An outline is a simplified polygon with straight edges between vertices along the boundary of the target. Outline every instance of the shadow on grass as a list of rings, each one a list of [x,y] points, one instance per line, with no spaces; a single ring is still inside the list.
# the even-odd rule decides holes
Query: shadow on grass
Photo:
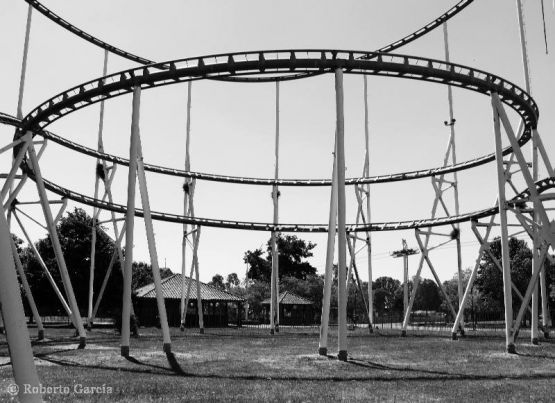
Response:
[[[354,376],[325,376],[321,377],[303,376],[274,376],[270,374],[262,375],[230,374],[200,374],[187,372],[183,370],[173,354],[169,352],[167,356],[170,367],[159,366],[142,362],[132,357],[127,357],[128,361],[137,365],[145,366],[150,369],[131,368],[90,364],[83,364],[71,361],[43,356],[41,359],[60,366],[84,369],[92,369],[143,374],[204,379],[223,379],[249,381],[267,381],[344,382],[361,381],[396,382],[400,381],[411,382],[420,382],[424,381],[435,382],[470,380],[480,381],[489,380],[504,380],[508,379],[519,380],[536,380],[555,379],[555,373],[515,374],[493,374],[476,375],[461,373],[454,373],[421,369],[408,367],[394,367],[369,361],[358,360],[351,358],[346,362],[348,364],[381,371],[387,371],[387,374],[377,375],[373,374]],[[392,376],[390,371],[401,372],[401,376]],[[327,356],[331,360],[338,360],[333,356]]]
[[[186,374],[181,367],[175,356],[172,352],[167,352],[166,357],[170,366],[170,368],[158,365],[146,363],[138,360],[137,358],[130,356],[124,356],[125,359],[134,364],[162,370],[175,372],[177,374]]]

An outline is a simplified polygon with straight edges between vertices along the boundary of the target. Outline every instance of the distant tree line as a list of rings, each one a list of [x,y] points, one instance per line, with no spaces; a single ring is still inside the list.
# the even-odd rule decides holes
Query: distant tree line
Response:
[[[279,287],[281,292],[290,291],[313,302],[318,316],[321,311],[324,277],[308,262],[316,245],[291,235],[277,237],[279,253]],[[81,314],[85,316],[87,312],[90,257],[93,219],[82,209],[76,208],[64,216],[57,225],[60,241]],[[248,268],[246,277],[242,282],[236,272],[225,277],[217,273],[212,279],[211,285],[243,297],[249,302],[249,318],[262,319],[262,302],[270,297],[271,245],[269,240],[265,247],[246,251],[242,257]],[[472,309],[478,312],[500,312],[504,309],[503,297],[502,274],[490,256],[485,253],[481,256],[476,280],[466,309]],[[34,297],[42,315],[65,315],[61,304],[55,294],[32,248],[13,235]],[[372,283],[375,315],[386,315],[403,312],[403,284],[392,277],[379,277]],[[511,237],[509,242],[512,279],[520,293],[524,294],[531,276],[532,253],[525,241]],[[115,250],[115,243],[107,234],[102,226],[98,225],[96,229],[95,300]],[[116,260],[97,316],[117,316],[121,310],[122,277],[119,259]],[[420,281],[413,308],[417,310],[449,312],[446,300],[435,282],[425,278]],[[353,320],[365,321],[368,285],[367,281],[355,286],[355,281],[349,281],[347,306],[348,314]],[[62,284],[50,237],[37,240],[34,245],[64,295]],[[133,290],[153,282],[150,264],[143,262],[133,262]],[[458,275],[442,283],[453,306],[458,310]],[[547,283],[553,287],[555,280],[555,266],[546,260]],[[332,288],[332,313],[337,304],[337,267],[335,267]],[[496,259],[501,260],[500,239],[495,239],[490,245],[492,253]],[[472,270],[466,268],[463,272],[463,283],[465,288]],[[513,309],[520,307],[520,299],[513,290]],[[172,274],[170,269],[161,269],[162,279]],[[551,311],[555,310],[553,295],[550,301]],[[412,279],[408,285],[410,293],[413,283]]]
[[[312,250],[316,245],[293,236],[280,236],[278,240],[279,250],[279,275],[280,291],[290,291],[310,300],[315,304],[316,312],[321,311],[324,276],[316,274],[316,269],[305,260],[312,256]],[[235,272],[225,279],[220,275],[215,275],[211,284],[241,296],[248,300],[252,317],[261,319],[262,309],[262,301],[270,297],[271,249],[269,240],[264,251],[262,248],[245,251],[244,261],[248,266],[246,281],[241,284]],[[465,309],[469,315],[471,310],[481,313],[501,313],[504,308],[502,274],[488,254],[482,253],[476,279]],[[375,315],[401,314],[403,310],[403,284],[398,280],[387,276],[377,278],[372,284]],[[509,242],[512,280],[523,295],[531,277],[532,252],[525,241],[512,237]],[[436,311],[451,314],[445,297],[435,281],[421,277],[413,306],[413,311]],[[347,309],[349,317],[360,322],[367,320],[366,301],[368,293],[368,282],[362,282],[359,287],[351,280],[348,289],[348,298]],[[448,297],[455,310],[459,309],[458,288],[458,273],[453,278],[442,283]],[[555,266],[546,260],[547,285],[553,285],[555,280]],[[337,306],[337,267],[334,267],[334,280],[332,286],[332,309]],[[490,245],[491,251],[496,259],[501,260],[500,239],[495,239]],[[463,272],[462,282],[465,290],[471,275],[471,268],[466,268]],[[513,290],[513,308],[518,309],[521,301]],[[551,312],[555,309],[555,303],[552,296],[549,303]],[[408,282],[409,296],[412,291],[414,279]]]

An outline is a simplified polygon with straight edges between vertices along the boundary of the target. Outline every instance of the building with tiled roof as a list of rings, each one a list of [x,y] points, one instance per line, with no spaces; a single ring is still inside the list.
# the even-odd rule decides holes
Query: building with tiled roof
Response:
[[[310,325],[316,323],[318,319],[315,311],[313,302],[289,291],[286,291],[279,294],[278,298],[279,314],[280,319],[279,321],[281,325]],[[262,304],[264,308],[264,314],[269,322],[270,298],[263,300]]]
[[[286,291],[279,294],[278,299],[278,304],[289,305],[313,305],[313,302],[289,291]],[[263,305],[269,305],[271,301],[269,297],[262,302]]]
[[[239,316],[244,299],[225,291],[199,281],[203,311],[204,323],[205,327],[216,326],[227,326],[230,321],[238,322]],[[182,274],[174,274],[160,281],[165,302],[169,325],[177,327],[181,324],[180,310],[182,281]],[[158,326],[159,322],[154,283],[138,288],[135,292],[136,312],[141,326]],[[198,326],[197,293],[197,281],[185,276],[185,289],[190,288],[189,301],[185,326]]]

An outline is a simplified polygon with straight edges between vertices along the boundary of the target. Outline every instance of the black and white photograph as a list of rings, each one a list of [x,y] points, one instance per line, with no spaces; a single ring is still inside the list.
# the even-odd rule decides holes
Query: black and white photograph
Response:
[[[0,402],[550,402],[555,395],[555,0],[161,0],[2,0],[0,13]]]

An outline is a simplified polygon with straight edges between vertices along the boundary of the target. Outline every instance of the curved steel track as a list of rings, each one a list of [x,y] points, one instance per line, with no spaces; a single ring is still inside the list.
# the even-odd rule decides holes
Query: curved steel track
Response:
[[[485,94],[497,93],[504,104],[516,111],[524,123],[523,139],[527,138],[532,129],[536,127],[539,113],[534,100],[519,87],[494,75],[479,70],[435,60],[401,55],[332,50],[289,50],[285,51],[257,52],[217,55],[166,62],[170,67],[164,71],[153,65],[124,71],[85,83],[57,95],[36,108],[21,121],[19,135],[29,131],[39,133],[56,120],[75,111],[100,101],[128,93],[136,86],[146,89],[182,82],[213,77],[237,75],[288,74],[292,71],[315,72],[340,68],[349,74],[367,74],[407,78],[456,86]],[[205,226],[270,231],[295,232],[327,232],[327,224],[274,224],[198,218],[155,212],[153,218],[163,221],[197,224]],[[398,230],[451,224],[476,219],[498,213],[495,207],[451,217],[358,225],[352,224],[348,226],[349,232]],[[46,185],[49,190],[81,203],[123,213],[127,209],[122,205],[106,203],[69,190],[48,181]],[[24,164],[24,170],[33,178],[33,172]],[[136,215],[141,216],[143,211],[137,210]]]
[[[194,172],[189,172],[155,165],[145,164],[145,170],[173,176],[188,177],[197,179],[242,184],[293,186],[331,186],[331,179],[271,179],[240,177]],[[369,183],[380,183],[407,180],[444,174],[474,167],[494,160],[494,153],[490,154],[454,165],[415,171],[404,172],[367,178],[348,178],[345,184],[350,185]],[[152,64],[154,61],[131,53],[109,44],[75,26],[58,15],[36,0],[25,0],[31,6],[49,19],[73,34],[105,50],[140,64]],[[461,0],[437,18],[419,29],[402,38],[380,48],[376,52],[389,52],[408,44],[433,30],[449,20],[471,4],[474,0]],[[42,135],[59,144],[74,150],[91,156],[123,165],[128,165],[128,160],[110,154],[100,153],[95,150],[85,147],[48,132],[43,132]],[[257,78],[233,77],[224,77],[223,79],[240,81],[257,79]],[[287,78],[299,78],[306,77],[307,73],[289,75]],[[519,139],[523,145],[529,138],[529,132]],[[511,152],[511,148],[504,149],[505,155]],[[168,64],[162,64],[161,68],[169,68]],[[12,121],[7,124],[16,125]],[[0,122],[7,123],[2,120],[0,115]],[[367,54],[362,58],[369,58]],[[267,82],[267,78],[262,78]]]
[[[58,25],[77,36],[109,52],[143,65],[153,64],[157,62],[131,53],[111,45],[80,29],[53,12],[38,1],[34,0],[24,0],[28,3],[36,10]],[[424,26],[400,39],[395,41],[376,50],[376,52],[390,52],[408,44],[417,39],[425,35],[449,20],[472,3],[475,0],[461,0],[454,6],[449,9],[437,18]],[[251,78],[239,77],[220,77],[213,79],[228,81],[248,82],[259,81],[269,81],[266,77]],[[288,80],[304,78],[320,73],[303,73],[286,76],[281,80]],[[168,68],[168,65],[161,65],[160,68]]]
[[[536,128],[539,112],[534,100],[519,87],[490,73],[460,65],[447,63],[437,60],[400,55],[385,54],[417,39],[444,23],[469,5],[474,0],[463,0],[426,26],[403,38],[374,52],[327,50],[292,50],[231,53],[157,63],[112,46],[70,24],[37,1],[25,0],[35,9],[74,34],[110,52],[147,66],[128,70],[87,82],[57,95],[36,108],[21,121],[9,115],[0,113],[0,122],[18,127],[16,138],[27,131],[31,131],[75,151],[123,165],[128,165],[128,160],[87,148],[44,130],[49,125],[65,115],[97,102],[131,92],[135,85],[145,89],[182,82],[204,79],[235,81],[275,81],[302,78],[326,73],[340,67],[347,73],[401,77],[456,86],[485,94],[497,93],[502,101],[518,113],[524,123],[524,128],[519,140],[520,147],[530,139],[531,130]],[[328,232],[325,224],[275,224],[196,218],[157,212],[153,212],[153,218],[162,221],[196,224],[205,226],[268,231],[299,232]],[[245,178],[183,171],[147,164],[145,170],[169,175],[232,183],[290,186],[329,186],[332,181],[321,179],[281,179]],[[348,232],[401,230],[452,224],[497,214],[497,207],[460,215],[431,219],[351,225],[347,227]],[[455,165],[374,177],[347,179],[346,184],[380,183],[405,180],[444,174],[474,167],[492,161],[495,155],[490,154]],[[78,202],[122,213],[126,212],[126,206],[106,202],[77,193],[49,181],[45,180],[46,187],[53,192]],[[555,178],[547,178],[535,184],[539,193],[555,186]],[[508,203],[524,203],[530,195],[527,189]],[[22,168],[32,179],[35,175],[24,161]],[[503,154],[509,154],[513,149],[506,147]],[[143,216],[142,210],[136,210],[136,216]]]
[[[218,182],[251,185],[305,186],[331,186],[331,179],[278,179],[230,176],[182,170],[144,163],[144,170],[152,172],[172,176]],[[453,165],[442,166],[435,168],[368,177],[346,178],[345,185],[358,185],[368,183],[373,184],[409,180],[446,174],[472,168],[495,160],[494,152],[480,157]],[[125,166],[129,166],[129,160],[118,156],[101,152],[71,141],[48,131],[44,130],[36,134],[64,147],[95,158]],[[0,112],[0,123],[13,126],[17,128],[21,126],[21,120],[13,116]],[[519,145],[523,145],[530,139],[529,132],[519,137]],[[512,153],[512,147],[506,147],[503,151],[504,155]]]
[[[338,68],[342,69],[348,74],[359,74],[398,77],[459,87],[483,94],[489,95],[494,92],[498,94],[502,102],[517,112],[525,124],[524,136],[529,137],[532,129],[536,129],[539,111],[535,102],[530,95],[516,85],[493,74],[466,66],[433,59],[387,53],[387,54],[359,51],[299,49],[301,50],[288,50],[258,51],[239,53],[229,53],[182,59],[122,71],[81,84],[58,94],[37,107],[22,119],[19,134],[29,131],[39,132],[60,118],[82,108],[95,103],[129,93],[135,85],[145,89],[178,83],[219,77],[240,76],[257,76],[270,75],[274,81],[282,76],[297,72],[317,72],[330,71]],[[168,69],[160,70],[160,66],[168,64]]]
[[[323,233],[328,231],[328,224],[280,224],[226,220],[191,217],[175,214],[152,211],[151,215],[154,220],[160,221],[191,224],[211,227],[235,229],[262,231],[303,232]],[[405,230],[454,224],[478,219],[498,214],[498,207],[493,207],[456,216],[400,221],[364,224],[347,224],[346,228],[347,232],[359,232],[368,231],[372,232],[383,231]],[[127,210],[126,206],[96,199],[67,189],[45,179],[45,185],[47,189],[61,196],[80,203],[119,213],[125,214]],[[555,177],[548,177],[536,183],[536,189],[539,194],[555,187]],[[507,202],[511,205],[519,205],[529,200],[529,190],[527,189]],[[23,169],[34,180],[33,173],[25,164]],[[144,217],[142,209],[135,209],[135,216]]]

